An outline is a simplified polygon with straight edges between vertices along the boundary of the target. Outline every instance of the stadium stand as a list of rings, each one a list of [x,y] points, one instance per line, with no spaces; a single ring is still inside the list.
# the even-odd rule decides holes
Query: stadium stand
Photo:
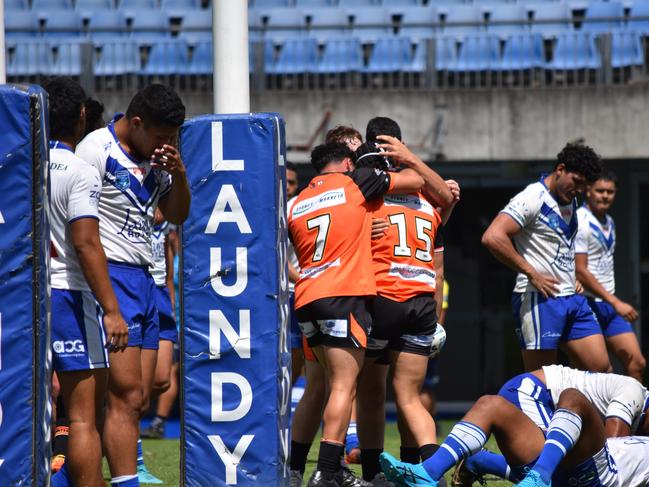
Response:
[[[94,11],[91,15],[88,22],[88,29],[91,39],[96,42],[100,42],[101,39],[112,40],[126,34],[126,19],[121,11]]]
[[[372,7],[354,9],[350,12],[353,20],[352,36],[359,38],[365,43],[370,43],[380,38],[387,36],[391,34],[391,29],[392,19],[387,9]]]

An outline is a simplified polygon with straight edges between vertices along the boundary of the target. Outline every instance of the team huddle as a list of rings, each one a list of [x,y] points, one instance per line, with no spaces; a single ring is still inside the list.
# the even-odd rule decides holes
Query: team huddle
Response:
[[[635,309],[615,296],[614,263],[615,225],[608,213],[616,192],[616,176],[604,170],[597,154],[585,145],[567,145],[558,155],[553,171],[515,196],[484,232],[483,243],[499,261],[518,273],[512,299],[514,318],[526,373],[513,378],[494,396],[482,396],[439,446],[436,441],[435,423],[419,397],[429,359],[439,353],[446,336],[436,317],[440,314],[443,266],[441,230],[459,200],[460,188],[454,180],[445,181],[404,145],[398,123],[379,116],[368,123],[366,141],[352,127],[338,127],[328,133],[326,143],[313,149],[310,162],[318,173],[288,205],[289,232],[295,255],[288,274],[294,282],[296,337],[301,332],[307,386],[294,414],[291,449],[291,486],[302,486],[308,451],[322,421],[322,433],[317,466],[306,486],[445,486],[444,474],[455,466],[451,484],[468,487],[489,473],[523,486],[649,486],[649,392],[641,384],[645,361],[630,322],[638,318]],[[401,443],[400,460],[383,451],[387,369],[391,369]],[[341,462],[347,441],[358,434],[363,479],[357,477]],[[611,373],[607,347],[622,361],[627,377]],[[483,449],[492,432],[502,454]],[[572,368],[557,365],[560,350],[566,353]],[[576,196],[585,192],[586,204],[578,208]]]

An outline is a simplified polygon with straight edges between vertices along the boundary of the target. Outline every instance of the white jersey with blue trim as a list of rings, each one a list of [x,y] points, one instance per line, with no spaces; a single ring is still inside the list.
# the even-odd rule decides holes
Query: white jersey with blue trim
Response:
[[[166,286],[167,271],[166,264],[165,241],[169,232],[173,230],[173,226],[166,221],[163,222],[153,227],[152,234],[152,252],[153,264],[150,270],[151,274],[154,279],[156,286]]]
[[[576,200],[567,205],[560,205],[550,193],[544,183],[540,181],[529,185],[521,192],[514,196],[501,212],[511,216],[522,228],[513,238],[516,249],[521,256],[540,273],[553,277],[559,282],[557,296],[571,295],[575,293],[575,275],[574,242],[577,232],[578,225],[576,212],[577,208]],[[519,273],[517,277],[514,292],[538,291],[529,281],[526,275]]]
[[[609,452],[615,463],[618,473],[619,486],[624,487],[645,487],[649,486],[649,437],[643,436],[631,436],[627,437],[609,438],[606,441]]]
[[[588,254],[588,269],[607,292],[615,294],[614,256],[616,241],[616,236],[614,220],[608,214],[602,223],[586,205],[577,209],[579,228],[575,244],[575,253]],[[586,295],[596,298],[596,296],[585,290]]]
[[[554,404],[558,404],[559,398],[563,391],[570,388],[577,389],[593,404],[603,419],[610,418],[618,418],[630,426],[632,434],[636,432],[649,406],[649,393],[645,387],[633,378],[616,374],[587,372],[558,365],[543,366],[546,387],[550,392]]]
[[[120,144],[114,130],[114,124],[122,115],[115,117],[107,127],[92,132],[81,141],[76,150],[76,154],[99,171],[103,184],[99,206],[100,224],[100,235],[108,260],[143,266],[152,266],[152,252],[151,237],[154,212],[159,200],[170,191],[171,179],[170,174],[152,167],[150,160],[138,161],[126,152]]]
[[[97,171],[76,156],[70,147],[60,142],[52,141],[50,145],[50,224],[51,246],[51,286],[56,289],[83,291],[90,290],[82,271],[76,252],[73,246],[70,230],[70,223],[83,218],[98,218],[98,203],[101,191],[101,180]]]

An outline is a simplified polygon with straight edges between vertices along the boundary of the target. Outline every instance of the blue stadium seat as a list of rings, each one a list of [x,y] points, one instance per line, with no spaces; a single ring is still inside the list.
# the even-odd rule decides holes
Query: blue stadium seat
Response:
[[[415,43],[415,51],[412,57],[410,64],[404,67],[403,70],[404,72],[417,73],[422,73],[426,72],[427,68],[427,39],[422,39]]]
[[[77,42],[59,42],[54,49],[55,53],[53,57],[54,62],[43,71],[43,74],[58,76],[78,76],[82,73],[81,58],[81,45]]]
[[[649,33],[649,2],[643,1],[636,1],[631,8],[629,13],[628,28],[638,33],[647,34]],[[638,19],[644,17],[642,20]]]
[[[317,40],[309,38],[302,39],[287,39],[283,45],[276,63],[274,65],[266,67],[266,72],[272,74],[295,74],[312,73],[317,71],[318,62],[317,55]]]
[[[457,64],[457,39],[453,37],[438,37],[436,40],[436,45],[435,68],[438,71],[454,71]]]
[[[548,69],[557,70],[597,69],[601,67],[601,59],[595,45],[594,38],[590,33],[580,32],[562,34],[558,36],[556,45],[554,49],[552,61],[547,65]]]
[[[189,66],[188,45],[183,39],[175,39],[156,43],[152,47],[145,65],[141,72],[142,75],[164,76],[178,74],[187,74]]]
[[[24,42],[16,45],[13,53],[9,58],[7,65],[7,74],[10,76],[32,76],[43,73],[47,67],[53,64],[53,56],[51,48],[48,43],[40,42]]]
[[[411,7],[403,9],[401,24],[402,26],[399,31],[399,35],[410,37],[414,41],[422,39],[431,39],[435,33],[439,28],[439,14],[437,10],[434,6],[429,5],[425,7]],[[432,25],[438,25],[435,27]]]
[[[380,0],[383,5],[383,6],[387,7],[404,6],[417,6],[422,5],[422,1],[420,0]]]
[[[133,19],[131,25],[131,38],[141,44],[152,44],[170,37],[170,27],[169,20],[166,14],[158,10],[148,10],[144,11],[133,11]]]
[[[123,14],[118,11],[96,11],[91,14],[88,25],[88,27],[90,36],[94,39],[108,38],[112,39],[118,36],[122,36],[126,35],[126,20]]]
[[[295,5],[300,8],[307,7],[329,7],[333,4],[328,0],[295,0]]]
[[[7,11],[16,10],[27,10],[28,8],[28,1],[26,0],[5,0],[4,9],[5,7],[5,14]]]
[[[201,6],[200,0],[161,0],[161,9],[167,11],[175,11],[182,12],[185,10],[199,9]],[[207,11],[203,11],[211,16],[211,10]]]
[[[543,39],[540,34],[516,34],[509,37],[506,41],[499,69],[505,71],[528,70],[538,68],[543,68],[545,64]]]
[[[44,35],[50,38],[64,38],[79,37],[82,35],[83,27],[82,18],[78,12],[63,10],[50,10],[45,13],[45,20]]]
[[[612,33],[612,39],[611,64],[613,68],[620,68],[643,65],[644,63],[644,53],[640,35],[638,33],[630,31],[620,31]]]
[[[142,12],[148,9],[157,9],[158,5],[157,0],[119,0],[118,7],[120,10],[129,12],[135,10]],[[127,15],[128,17],[132,17],[132,15]]]
[[[188,69],[188,74],[195,75],[211,75],[213,72],[213,58],[212,41],[201,41],[196,44],[192,56]]]
[[[254,0],[254,4],[253,4],[255,8],[263,8],[284,7],[289,7],[289,0]]]
[[[374,0],[339,0],[338,3],[339,6],[344,8],[355,7],[368,7],[377,5],[378,2]]]
[[[305,9],[305,14],[310,20],[309,24],[310,28],[309,36],[317,39],[321,42],[325,41],[331,38],[338,38],[349,33],[349,17],[344,9],[334,8]]]
[[[185,11],[181,21],[181,30],[179,34],[180,38],[185,39],[188,43],[193,44],[199,42],[211,40],[212,36],[212,18],[211,11],[195,10]]]
[[[342,38],[340,39],[331,39],[326,42],[322,57],[317,67],[317,72],[322,73],[333,73],[360,72],[363,68],[363,52],[360,40],[356,38]]]
[[[490,14],[487,30],[489,34],[497,35],[503,39],[510,35],[522,33],[529,30],[528,20],[526,11],[522,6],[514,4],[493,5],[489,10]]]
[[[262,18],[267,18],[267,29],[265,33],[267,39],[271,39],[276,43],[281,43],[285,40],[304,36],[306,31],[306,21],[304,12],[300,9],[296,8],[277,8],[264,11],[260,11]]]
[[[621,3],[614,1],[608,2],[592,2],[588,4],[582,28],[582,30],[594,33],[598,33],[609,32],[622,27],[622,22],[624,15],[623,7]],[[617,20],[600,20],[609,18]]]
[[[250,9],[249,8],[248,14],[249,40],[253,41],[257,41],[262,39],[262,21],[260,13],[258,10]],[[208,11],[211,13],[211,10]]]
[[[141,59],[139,49],[132,41],[118,38],[111,39],[103,39],[101,43],[98,55],[95,57],[94,72],[95,76],[117,76],[137,73],[140,71]]]
[[[355,9],[350,9],[349,12],[353,19],[352,36],[360,39],[363,43],[376,41],[378,39],[392,34],[392,19],[389,11],[381,7],[370,7],[364,8],[360,7]]]
[[[460,72],[470,72],[489,71],[497,69],[500,65],[499,42],[497,36],[485,35],[478,36],[469,36],[465,38],[461,44],[456,65],[452,70]]]
[[[114,9],[115,6],[113,0],[76,0],[75,9],[83,15],[85,16],[89,16],[95,11],[109,10]]]
[[[60,9],[62,10],[67,9],[71,9],[72,5],[70,0],[33,0],[32,5],[32,11],[39,13],[44,10],[53,10]]]
[[[459,5],[449,9],[444,24],[443,32],[445,36],[453,36],[459,39],[463,38],[468,35],[476,35],[484,31],[484,18],[480,9],[472,5]]]
[[[541,34],[546,38],[551,38],[564,33],[568,32],[572,29],[571,18],[571,13],[566,3],[560,2],[535,3],[531,9],[533,13],[533,20],[531,27],[531,32]]]
[[[14,40],[34,38],[39,34],[39,22],[37,17],[30,11],[16,11],[10,10],[5,13],[5,28],[7,40]]]
[[[384,73],[401,71],[406,67],[412,64],[412,43],[409,38],[401,37],[385,37],[377,40],[373,47],[367,67],[365,71],[369,73]]]

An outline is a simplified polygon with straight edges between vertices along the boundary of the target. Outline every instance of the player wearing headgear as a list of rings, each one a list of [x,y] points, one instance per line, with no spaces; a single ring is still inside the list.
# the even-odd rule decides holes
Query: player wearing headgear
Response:
[[[566,389],[559,398],[556,409],[545,434],[524,414],[507,400],[499,396],[482,396],[461,421],[455,425],[439,450],[430,458],[421,464],[409,464],[398,461],[389,454],[382,454],[381,463],[386,475],[399,486],[421,486],[436,487],[445,472],[458,462],[479,451],[492,432],[503,454],[502,459],[509,479],[523,487],[570,487],[578,485],[584,487],[645,487],[649,481],[649,463],[645,461],[649,452],[649,437],[629,437],[606,439],[603,425],[595,409],[582,393],[575,389]]]
[[[355,394],[357,378],[363,363],[368,333],[371,326],[371,317],[367,300],[376,294],[372,263],[370,237],[371,213],[386,192],[417,191],[423,184],[422,178],[412,170],[392,175],[379,170],[367,168],[355,170],[354,155],[343,143],[317,146],[311,154],[312,163],[318,172],[289,209],[288,218],[289,231],[299,260],[301,271],[295,290],[298,322],[314,352],[327,371],[330,391],[323,413],[323,438],[321,442],[317,469],[309,481],[309,486],[341,486],[340,460],[344,448],[343,443],[351,412],[351,401]]]
[[[605,171],[598,179],[587,188],[585,204],[577,210],[579,225],[575,246],[576,276],[583,286],[590,306],[598,320],[607,343],[611,349],[620,360],[627,374],[642,382],[646,360],[642,353],[636,336],[630,323],[638,318],[638,312],[629,304],[624,302],[615,295],[614,255],[616,244],[616,232],[614,220],[608,213],[616,194],[616,176],[611,172]]]
[[[175,145],[179,128],[184,121],[185,109],[178,95],[170,88],[154,83],[138,92],[130,102],[125,115],[119,113],[106,127],[90,133],[77,147],[77,155],[99,170],[103,183],[99,208],[101,237],[109,262],[109,273],[129,328],[129,346],[122,356],[110,355],[111,368],[103,439],[114,486],[127,487],[139,485],[136,470],[138,422],[141,412],[147,409],[154,374],[158,344],[158,315],[155,305],[155,284],[148,270],[152,263],[151,236],[154,211],[158,206],[168,222],[181,225],[189,213],[190,195],[184,167]]]
[[[52,478],[53,486],[89,485],[96,486],[103,484],[101,468],[102,449],[98,427],[102,420],[102,411],[108,373],[108,360],[107,347],[114,352],[122,351],[127,344],[128,330],[109,279],[105,254],[100,242],[98,204],[101,188],[101,182],[98,171],[74,155],[74,148],[83,134],[85,123],[85,93],[76,81],[69,78],[54,78],[44,85],[49,97],[50,145],[50,199],[52,343],[54,369],[57,373],[69,418],[71,418],[67,460],[63,469]]]
[[[597,180],[602,168],[600,157],[589,147],[569,144],[558,155],[553,171],[515,196],[492,222],[482,237],[482,242],[499,261],[518,272],[512,300],[517,333],[522,351],[525,370],[530,371],[557,361],[557,351],[560,345],[565,349],[573,365],[587,370],[606,371],[610,368],[609,360],[601,330],[585,298],[576,292],[574,244],[578,228],[576,195],[583,192],[587,183]]]

